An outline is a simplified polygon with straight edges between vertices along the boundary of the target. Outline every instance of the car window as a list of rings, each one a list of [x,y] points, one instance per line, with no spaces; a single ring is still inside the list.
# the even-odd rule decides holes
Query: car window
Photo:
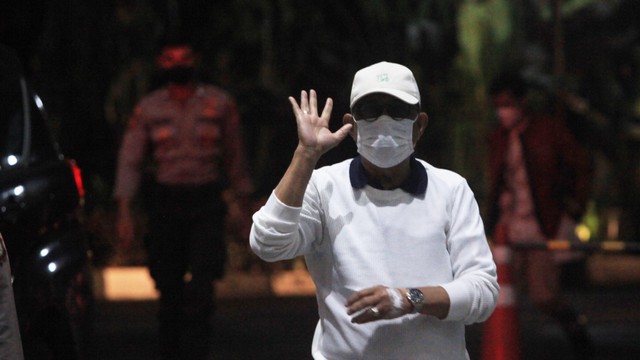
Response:
[[[30,145],[29,163],[32,163],[42,161],[54,160],[60,157],[57,144],[54,140],[52,130],[49,123],[46,119],[44,108],[40,99],[36,95],[31,94],[29,103],[30,107],[30,117],[31,123],[30,136],[31,134]]]
[[[14,82],[6,82],[1,85],[2,102],[0,102],[0,168],[7,168],[15,166],[24,166],[41,161],[54,160],[60,156],[57,145],[53,139],[41,100],[28,89],[24,81],[16,81]],[[25,101],[27,105],[26,113],[24,107]]]

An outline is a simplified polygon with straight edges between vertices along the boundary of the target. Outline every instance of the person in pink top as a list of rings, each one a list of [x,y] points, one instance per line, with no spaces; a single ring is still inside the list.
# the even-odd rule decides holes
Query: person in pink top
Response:
[[[253,187],[245,165],[239,113],[235,101],[226,91],[215,86],[198,82],[195,75],[199,57],[190,45],[177,43],[166,45],[157,58],[157,65],[166,84],[148,95],[137,104],[123,137],[118,159],[114,196],[118,204],[117,227],[118,235],[125,249],[129,248],[134,238],[134,225],[131,204],[139,189],[144,172],[151,168],[154,189],[148,190],[150,195],[148,231],[144,241],[150,273],[160,294],[158,318],[162,359],[200,359],[206,357],[211,315],[214,308],[213,281],[223,276],[227,252],[222,234],[227,207],[222,194],[243,197],[252,193]],[[149,152],[151,160],[150,167],[147,158]]]
[[[493,103],[498,123],[489,136],[489,175],[487,221],[488,233],[494,234],[499,229],[506,232],[508,242],[514,246],[540,245],[551,239],[562,239],[575,241],[575,225],[585,213],[590,193],[593,170],[590,154],[575,138],[562,119],[550,114],[533,111],[528,104],[528,84],[519,72],[505,71],[492,82],[489,94]],[[575,255],[570,253],[552,252],[544,250],[525,250],[516,252],[514,262],[518,286],[525,288],[531,301],[539,311],[558,321],[572,344],[576,359],[587,359],[591,357],[593,345],[586,325],[586,318],[577,312],[562,292],[561,274],[562,264]]]

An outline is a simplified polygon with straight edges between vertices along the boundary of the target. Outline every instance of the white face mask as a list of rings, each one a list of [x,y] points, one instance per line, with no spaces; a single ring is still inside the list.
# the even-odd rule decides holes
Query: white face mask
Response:
[[[374,121],[360,120],[356,120],[357,130],[357,146],[359,154],[375,165],[381,168],[387,168],[395,166],[410,156],[414,152],[413,141],[413,126],[415,120],[409,119],[394,120],[393,118],[387,115],[382,115]]]

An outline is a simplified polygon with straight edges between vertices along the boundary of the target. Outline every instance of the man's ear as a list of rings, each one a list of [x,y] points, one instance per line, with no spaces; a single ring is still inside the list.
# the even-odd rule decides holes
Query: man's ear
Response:
[[[425,131],[428,126],[429,120],[428,114],[426,112],[422,112],[419,114],[418,121],[420,121],[420,127],[423,133]]]
[[[422,136],[424,132],[425,132],[428,125],[429,119],[427,113],[423,112],[420,112],[414,124],[413,136],[413,140],[414,144],[414,146],[417,142]]]
[[[355,142],[357,138],[357,132],[356,127],[357,125],[354,118],[350,113],[347,113],[343,115],[343,125],[350,124],[352,124],[352,127],[349,133],[349,134]]]

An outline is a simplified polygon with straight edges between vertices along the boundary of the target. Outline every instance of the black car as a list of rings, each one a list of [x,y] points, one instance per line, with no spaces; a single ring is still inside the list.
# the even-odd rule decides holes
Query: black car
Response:
[[[82,208],[84,192],[80,170],[74,161],[65,157],[54,139],[42,102],[30,87],[21,70],[20,62],[8,48],[0,46],[0,229],[10,255],[15,299],[25,355],[25,359],[77,359],[82,357],[82,349],[90,329],[90,310],[93,303],[90,270],[90,253],[86,233],[82,224]]]

